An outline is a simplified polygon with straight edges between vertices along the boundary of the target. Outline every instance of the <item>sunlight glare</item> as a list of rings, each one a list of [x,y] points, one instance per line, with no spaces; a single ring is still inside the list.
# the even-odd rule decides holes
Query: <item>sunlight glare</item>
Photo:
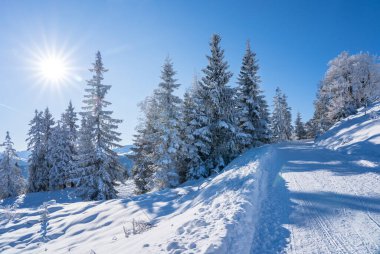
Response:
[[[41,76],[44,80],[49,82],[58,83],[62,81],[66,78],[67,74],[67,66],[64,60],[64,59],[51,55],[53,56],[47,56],[47,57],[40,60],[39,65],[39,69],[38,67]]]

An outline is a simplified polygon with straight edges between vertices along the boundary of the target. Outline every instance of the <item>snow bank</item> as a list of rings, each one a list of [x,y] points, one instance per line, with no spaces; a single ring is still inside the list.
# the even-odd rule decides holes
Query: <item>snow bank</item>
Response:
[[[365,156],[373,158],[379,158],[380,154],[380,103],[375,103],[366,110],[363,108],[359,109],[357,114],[351,116],[337,123],[325,133],[316,140],[316,144],[334,150],[340,150],[349,154]]]
[[[73,202],[72,192],[34,193],[17,200],[4,200],[0,209],[0,214],[6,214],[10,216],[0,216],[0,253],[18,253],[22,252],[33,253],[137,253],[248,253],[251,247],[261,199],[264,195],[265,175],[266,168],[272,159],[273,149],[270,145],[261,148],[250,150],[233,161],[224,172],[210,179],[189,182],[179,188],[103,202]],[[12,207],[11,202],[18,202]],[[52,196],[55,201],[51,201]]]

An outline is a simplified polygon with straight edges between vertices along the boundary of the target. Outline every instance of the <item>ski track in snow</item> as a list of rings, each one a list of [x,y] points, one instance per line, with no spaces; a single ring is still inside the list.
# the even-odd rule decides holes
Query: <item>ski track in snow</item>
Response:
[[[267,195],[265,198],[254,240],[251,253],[380,253],[380,185],[379,168],[374,166],[377,162],[356,163],[359,158],[316,146],[311,142],[294,142],[277,145],[275,162],[277,170],[270,172]]]

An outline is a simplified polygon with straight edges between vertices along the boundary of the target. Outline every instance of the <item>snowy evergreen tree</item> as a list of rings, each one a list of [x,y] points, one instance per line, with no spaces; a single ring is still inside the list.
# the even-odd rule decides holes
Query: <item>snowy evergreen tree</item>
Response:
[[[28,145],[28,149],[31,153],[28,161],[29,163],[29,185],[28,187],[30,192],[47,191],[49,188],[49,175],[51,167],[52,166],[49,162],[47,158],[50,150],[50,142],[51,134],[54,123],[53,117],[47,107],[44,112],[35,111],[35,116],[30,123],[30,128],[27,139]]]
[[[181,160],[182,164],[181,166],[183,172],[186,172],[186,179],[197,179],[201,177],[208,177],[208,172],[205,167],[204,161],[202,155],[206,156],[210,151],[210,147],[207,140],[202,140],[203,134],[202,129],[207,123],[203,122],[205,118],[205,110],[202,103],[202,97],[200,96],[199,81],[195,75],[192,87],[185,92],[182,107],[182,116],[181,135],[183,142],[182,151],[183,155]]]
[[[176,73],[173,68],[171,60],[167,58],[163,66],[163,69],[161,73],[161,81],[158,88],[155,92],[155,98],[157,102],[158,121],[155,126],[155,131],[153,139],[154,148],[151,155],[153,161],[152,170],[153,174],[149,184],[151,189],[162,189],[168,187],[175,187],[180,183],[179,168],[179,163],[180,149],[182,145],[182,141],[180,137],[179,129],[180,121],[180,107],[181,99],[172,93],[180,86],[174,76]]]
[[[113,119],[112,114],[113,112],[106,109],[111,103],[104,99],[111,86],[103,84],[103,75],[107,70],[104,68],[100,52],[97,52],[95,62],[90,70],[94,75],[87,83],[86,94],[83,101],[85,105],[82,114],[85,123],[82,127],[81,134],[87,136],[91,136],[91,146],[78,151],[81,159],[78,163],[83,167],[78,171],[82,171],[81,178],[78,182],[80,194],[84,199],[101,200],[116,198],[117,193],[115,189],[116,180],[120,179],[123,169],[119,163],[117,153],[111,149],[121,147],[118,143],[121,139],[119,138],[120,134],[116,130],[121,120]]]
[[[237,128],[234,115],[235,105],[233,98],[235,91],[227,84],[232,76],[232,73],[228,71],[228,64],[224,59],[224,52],[219,45],[221,40],[220,35],[213,35],[210,43],[211,51],[211,55],[207,57],[209,63],[203,70],[204,76],[201,81],[199,89],[202,96],[202,105],[205,109],[205,113],[203,121],[205,125],[198,129],[202,136],[203,140],[208,142],[207,148],[210,148],[209,154],[204,157],[209,174],[213,171],[218,172],[234,158],[238,154],[237,139]]]
[[[61,123],[57,123],[59,124],[53,129],[51,138],[49,139],[50,145],[50,151],[48,154],[48,160],[50,165],[52,165],[49,175],[49,190],[56,190],[63,189],[67,187],[71,186],[72,180],[71,179],[75,165],[71,149],[71,145],[70,134],[69,129],[66,129]]]
[[[328,63],[328,69],[318,90],[317,98],[315,104],[315,113],[313,119],[319,132],[324,132],[337,121],[343,118],[355,113],[357,108],[366,107],[371,103],[380,98],[380,69],[377,57],[362,53],[350,56],[347,52],[343,52]]]
[[[157,106],[157,102],[154,97],[147,97],[144,102],[139,105],[144,116],[140,119],[140,123],[137,128],[137,133],[134,137],[134,143],[131,149],[132,153],[129,158],[133,160],[132,176],[136,185],[138,194],[144,193],[150,190],[149,182],[152,177],[153,173],[153,161],[152,156],[154,147],[153,138],[156,131],[155,127],[154,127],[158,117]]]
[[[6,134],[5,142],[1,145],[5,147],[5,148],[2,154],[0,162],[0,199],[16,196],[21,194],[25,192],[26,183],[21,174],[21,170],[16,161],[17,157],[16,151],[13,147],[14,142],[13,144],[8,131]]]
[[[271,124],[273,139],[273,141],[277,142],[291,139],[292,135],[291,115],[290,108],[287,103],[287,98],[285,94],[283,94],[281,90],[277,87],[276,92],[273,101],[273,111],[271,119]]]
[[[269,140],[269,117],[267,105],[264,97],[260,88],[260,78],[257,73],[259,68],[256,58],[256,54],[251,51],[249,42],[247,42],[247,46],[245,54],[243,58],[241,69],[238,79],[237,98],[237,102],[238,124],[241,131],[239,136],[240,144],[243,150],[250,147],[259,145],[263,143],[267,143]]]
[[[73,108],[72,104],[70,100],[68,107],[65,112],[65,113],[62,114],[61,121],[62,127],[67,129],[67,131],[69,136],[70,144],[70,148],[73,154],[76,154],[76,149],[75,147],[77,142],[78,134],[78,129],[77,120],[78,122],[77,114],[75,111],[74,106]]]
[[[30,122],[30,127],[27,140],[28,144],[28,150],[30,153],[28,160],[29,171],[28,186],[29,191],[32,192],[41,191],[41,185],[40,181],[41,177],[41,172],[40,168],[44,159],[43,145],[42,136],[42,113],[35,110],[35,114],[34,118]]]
[[[69,143],[69,151],[68,155],[71,161],[70,170],[67,174],[66,178],[67,178],[66,184],[68,187],[72,187],[75,185],[74,180],[76,177],[75,172],[77,167],[78,153],[77,149],[78,129],[77,120],[78,122],[77,114],[70,100],[67,110],[62,114],[61,121],[61,129],[67,136]]]
[[[304,123],[302,121],[301,115],[298,111],[297,116],[295,122],[295,135],[296,139],[301,140],[306,138],[306,132]]]

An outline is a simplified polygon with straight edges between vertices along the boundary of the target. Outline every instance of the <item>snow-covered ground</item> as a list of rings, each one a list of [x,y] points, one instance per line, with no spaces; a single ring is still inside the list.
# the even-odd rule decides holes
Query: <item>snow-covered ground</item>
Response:
[[[333,150],[338,150],[348,154],[370,157],[375,158],[380,158],[380,103],[376,103],[367,109],[362,108],[358,110],[358,113],[340,121],[334,125],[331,129],[318,138],[316,142],[318,145],[326,147]]]
[[[277,253],[281,252],[292,253],[380,253],[380,168],[358,164],[356,158],[339,152],[316,146],[311,142],[293,142],[275,146],[277,170],[270,172],[268,179],[267,196],[262,205],[260,219],[252,248],[252,253]]]
[[[102,202],[75,202],[75,190],[62,192],[36,193],[29,194],[23,199],[6,199],[0,212],[2,216],[0,227],[0,253],[156,253],[227,253],[231,250],[235,250],[239,253],[247,253],[250,248],[257,220],[257,214],[260,201],[260,185],[266,181],[263,169],[268,167],[272,154],[271,145],[249,151],[232,162],[224,172],[210,179],[190,182],[178,188],[144,195],[127,197],[121,199]],[[133,223],[137,232],[133,234]]]
[[[380,253],[380,168],[379,149],[380,123],[377,117],[380,105],[376,104],[366,114],[362,111],[338,123],[315,143],[311,141],[281,143],[250,150],[233,161],[223,173],[208,179],[189,182],[177,188],[138,196],[133,195],[133,184],[130,180],[119,186],[120,199],[103,202],[82,202],[75,197],[75,190],[30,194],[14,199],[5,199],[0,206],[0,253],[211,253]]]

